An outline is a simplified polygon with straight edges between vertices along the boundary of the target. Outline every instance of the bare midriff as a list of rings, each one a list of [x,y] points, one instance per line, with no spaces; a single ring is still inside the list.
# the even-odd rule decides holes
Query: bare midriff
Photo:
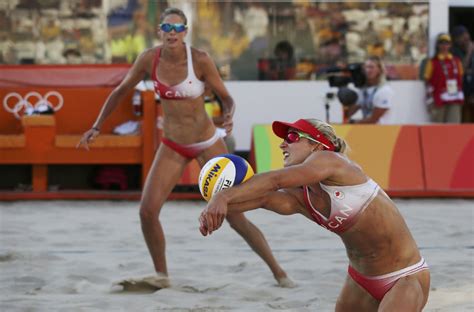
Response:
[[[347,254],[352,267],[362,274],[370,276],[381,275],[402,269],[415,263],[420,260],[420,255],[416,244],[403,218],[394,204],[383,191],[379,191],[379,193],[373,200],[352,227],[340,235],[346,247]]]
[[[162,104],[164,115],[163,126],[164,136],[173,141],[180,144],[191,144],[205,141],[214,135],[215,127],[205,110],[203,97],[201,96],[195,99],[177,100],[162,100]]]

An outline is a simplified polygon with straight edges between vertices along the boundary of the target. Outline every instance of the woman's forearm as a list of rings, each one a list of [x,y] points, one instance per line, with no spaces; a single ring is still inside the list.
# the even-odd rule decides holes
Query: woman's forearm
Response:
[[[232,97],[229,96],[220,100],[222,100],[222,105],[223,115],[230,114],[233,116],[235,109],[235,104],[232,98]]]
[[[260,208],[263,208],[264,204],[264,197],[259,197],[254,199],[243,202],[240,202],[229,204],[227,209],[228,213],[241,213]]]
[[[277,176],[279,175],[278,171],[269,171],[271,172],[262,173],[254,176],[246,182],[236,186],[220,191],[218,194],[225,199],[226,203],[233,204],[255,200],[263,196],[269,192],[278,190],[279,189]]]
[[[107,118],[115,109],[117,106],[123,99],[126,93],[126,92],[120,89],[114,89],[108,97],[105,102],[101,109],[101,110],[96,120],[93,125],[94,128],[100,129],[103,123]]]

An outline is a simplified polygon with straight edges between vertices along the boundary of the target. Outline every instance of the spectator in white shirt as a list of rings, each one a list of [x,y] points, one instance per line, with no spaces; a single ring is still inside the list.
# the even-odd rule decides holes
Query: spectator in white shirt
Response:
[[[390,124],[394,123],[392,119],[392,106],[393,90],[386,82],[384,65],[379,57],[373,56],[367,59],[364,64],[364,72],[366,77],[366,81],[363,87],[357,89],[357,100],[353,105],[349,105],[345,112],[345,118],[349,120],[350,123],[373,124]],[[363,118],[358,120],[350,118],[360,109],[362,113]]]

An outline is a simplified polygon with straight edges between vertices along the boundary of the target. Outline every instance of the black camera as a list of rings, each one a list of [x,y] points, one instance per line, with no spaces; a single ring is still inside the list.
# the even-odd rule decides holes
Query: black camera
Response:
[[[346,66],[342,67],[338,66],[328,68],[323,71],[327,76],[330,87],[334,87],[338,88],[337,95],[339,100],[343,106],[349,106],[355,104],[357,100],[357,93],[353,90],[347,87],[349,83],[353,83],[356,88],[361,88],[365,85],[366,81],[366,77],[363,68],[363,63],[351,63]]]
[[[360,88],[364,86],[366,82],[366,77],[363,68],[363,63],[351,63],[344,67],[332,67],[325,70],[327,77],[330,86],[339,88],[341,87],[345,87],[351,82],[356,86],[354,87]]]

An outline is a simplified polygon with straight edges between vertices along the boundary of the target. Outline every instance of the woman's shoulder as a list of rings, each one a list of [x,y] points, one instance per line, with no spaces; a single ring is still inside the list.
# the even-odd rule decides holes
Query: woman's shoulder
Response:
[[[192,47],[191,46],[191,50],[192,56],[194,61],[201,62],[205,62],[211,60],[209,53],[205,51],[198,48]]]
[[[315,163],[324,164],[326,168],[330,168],[329,170],[331,171],[330,176],[326,178],[324,184],[330,184],[334,183],[337,185],[343,185],[347,183],[352,184],[357,184],[361,181],[367,179],[367,177],[360,165],[346,155],[342,153],[333,152],[329,151],[321,151],[312,154],[314,154],[313,158]]]
[[[135,68],[139,68],[142,70],[148,68],[149,65],[150,67],[152,63],[155,55],[156,48],[147,48],[142,51],[134,62],[134,66]]]
[[[146,49],[142,51],[141,56],[142,57],[147,59],[152,58],[154,57],[156,53],[158,48],[160,48],[160,46],[153,46],[155,47],[146,48]]]
[[[348,158],[348,156],[342,153],[324,150],[325,151],[320,151],[312,153],[308,158],[310,162],[314,161],[315,162],[320,163],[323,162],[321,161],[330,163],[333,166],[349,166],[353,165],[353,161]]]

